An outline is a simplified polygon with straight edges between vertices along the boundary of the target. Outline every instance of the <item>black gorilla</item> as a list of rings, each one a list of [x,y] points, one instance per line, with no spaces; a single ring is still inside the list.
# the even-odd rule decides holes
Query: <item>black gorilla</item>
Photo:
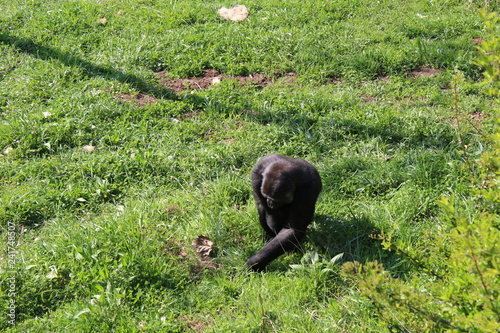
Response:
[[[317,170],[305,160],[297,158],[291,158],[277,154],[272,154],[263,157],[255,166],[252,173],[252,181],[253,193],[257,206],[260,222],[267,235],[268,243],[246,262],[254,271],[262,271],[266,265],[284,253],[299,247],[299,243],[305,235],[306,229],[313,219],[315,208],[315,204],[322,187],[321,179]]]

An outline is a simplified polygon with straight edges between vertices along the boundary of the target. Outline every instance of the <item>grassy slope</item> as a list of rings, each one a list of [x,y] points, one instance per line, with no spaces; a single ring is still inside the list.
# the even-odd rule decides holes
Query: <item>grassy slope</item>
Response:
[[[469,63],[474,52],[471,40],[482,34],[474,9],[460,5],[460,1],[437,2],[365,1],[264,1],[246,2],[252,13],[246,22],[237,23],[220,20],[215,13],[225,2],[131,0],[111,1],[1,1],[0,28],[0,149],[13,149],[0,158],[0,223],[16,225],[16,270],[16,325],[11,331],[183,331],[187,330],[230,331],[378,331],[383,320],[375,318],[367,302],[357,297],[356,290],[335,268],[330,272],[323,271],[329,258],[344,252],[344,260],[380,260],[396,274],[410,273],[407,265],[368,236],[375,228],[417,244],[422,233],[439,229],[435,199],[457,189],[460,169],[452,118],[452,92],[448,89],[453,69],[465,72],[469,81],[477,78],[477,70]],[[324,180],[324,189],[302,258],[298,253],[278,259],[263,275],[245,273],[244,260],[263,244],[249,185],[249,171],[260,156],[273,152],[302,157],[317,165]],[[173,77],[195,76],[212,67],[226,74],[245,75],[257,72],[277,77],[269,87],[241,86],[229,79],[207,90],[174,94],[160,86],[153,72],[165,70]],[[197,235],[208,235],[216,245],[221,267],[211,273],[200,269],[189,245]],[[473,84],[464,84],[460,105],[465,114],[489,108]],[[134,94],[145,92],[158,101],[143,105],[118,98],[119,94]],[[414,77],[408,74],[423,65],[445,70],[430,77]],[[4,255],[0,298],[7,304],[7,263]],[[279,76],[292,71],[299,75],[292,84]],[[10,327],[5,316],[0,317],[0,328]],[[98,148],[90,153],[81,148],[87,144]],[[304,268],[291,269],[289,265],[302,263]]]

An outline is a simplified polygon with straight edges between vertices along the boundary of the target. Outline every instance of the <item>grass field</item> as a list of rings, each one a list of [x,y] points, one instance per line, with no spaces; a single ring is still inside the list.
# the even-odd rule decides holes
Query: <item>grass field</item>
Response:
[[[0,145],[1,303],[0,331],[15,332],[374,332],[391,330],[366,298],[360,296],[356,283],[339,272],[342,261],[379,261],[396,277],[419,276],[420,272],[398,255],[384,249],[376,235],[389,232],[400,241],[425,250],[424,235],[445,229],[436,202],[443,194],[460,196],[464,188],[463,145],[470,145],[471,157],[486,149],[474,127],[486,128],[492,102],[479,88],[480,71],[473,63],[476,41],[485,34],[477,9],[483,1],[320,0],[302,1],[246,1],[251,15],[243,22],[223,21],[216,11],[236,4],[217,1],[97,0],[0,0]],[[323,180],[323,191],[302,252],[280,257],[263,273],[248,273],[244,262],[265,243],[251,194],[250,171],[259,158],[273,152],[306,159],[318,168]],[[191,244],[201,234],[214,241],[215,261],[200,259]],[[451,89],[454,73],[463,73],[458,100]]]

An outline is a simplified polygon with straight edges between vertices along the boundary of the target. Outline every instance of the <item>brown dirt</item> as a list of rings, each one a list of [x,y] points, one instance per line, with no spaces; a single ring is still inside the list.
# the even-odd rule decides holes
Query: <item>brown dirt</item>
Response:
[[[482,44],[480,43],[484,42],[484,38],[476,38],[472,39],[472,42],[477,45]]]
[[[430,67],[421,67],[417,70],[416,70],[411,73],[410,72],[410,77],[414,78],[421,77],[429,77],[439,73],[443,70]]]
[[[180,320],[186,323],[187,326],[194,332],[202,332],[204,331],[206,327],[206,323],[201,321],[198,321],[194,319],[189,317],[187,315],[182,317],[181,316]]]
[[[168,77],[168,73],[164,71],[156,73],[161,85],[165,88],[177,93],[183,92],[187,90],[194,90],[207,89],[223,80],[230,79],[235,79],[242,85],[254,85],[264,87],[274,83],[274,78],[262,74],[256,73],[246,76],[234,76],[223,74],[216,70],[212,69],[205,69],[202,76],[197,77],[174,79]],[[103,89],[115,96],[115,98],[120,100],[134,103],[139,107],[146,105],[157,103],[157,98],[153,96],[140,92],[137,94],[131,94],[116,92],[109,89]],[[295,73],[287,73],[277,77],[282,78],[284,82],[289,84],[294,82],[298,75]]]
[[[471,118],[476,121],[480,121],[488,117],[488,115],[479,110],[477,110],[471,113]]]
[[[166,213],[170,218],[174,217],[174,216],[182,213],[183,212],[182,210],[178,205],[174,204],[175,205],[170,205],[163,209],[164,213]]]
[[[108,89],[104,89],[117,97],[114,98],[124,101],[127,101],[132,102],[137,104],[137,106],[141,107],[147,104],[153,104],[157,102],[157,98],[153,96],[140,92],[139,93],[135,95],[131,94],[126,94],[112,91]]]
[[[361,96],[360,96],[363,101],[367,103],[371,103],[376,102],[376,98],[372,95],[361,94]]]
[[[479,128],[483,125],[483,121],[489,117],[489,115],[479,110],[478,110],[462,115],[460,118],[462,122],[466,122],[468,123],[475,128]],[[458,121],[456,116],[454,116],[450,118],[440,118],[440,120],[446,120],[450,121],[452,125],[457,125]]]
[[[488,118],[490,116],[489,115],[479,110],[476,110],[476,111],[469,113],[469,122],[475,127],[479,127],[483,125],[484,120]]]
[[[160,83],[166,88],[172,90],[177,93],[189,90],[206,89],[219,82],[228,79],[235,79],[242,85],[246,85],[251,84],[264,87],[274,82],[273,78],[262,74],[256,73],[246,76],[234,76],[223,74],[214,69],[205,69],[202,76],[197,77],[174,79],[168,77],[168,73],[164,71],[156,73],[160,80]],[[292,83],[297,76],[297,73],[287,73],[282,76],[287,83]]]

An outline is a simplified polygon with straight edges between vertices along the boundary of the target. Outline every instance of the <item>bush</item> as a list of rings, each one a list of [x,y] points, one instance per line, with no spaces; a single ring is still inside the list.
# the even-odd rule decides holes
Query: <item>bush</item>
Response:
[[[469,152],[470,148],[462,142],[462,132],[458,137],[458,143],[463,144],[461,148],[470,190],[465,198],[452,195],[443,198],[438,202],[442,211],[439,221],[443,231],[424,235],[423,240],[412,245],[403,242],[390,234],[381,236],[385,247],[398,253],[418,268],[418,272],[412,275],[396,278],[377,261],[363,265],[353,262],[344,263],[343,272],[357,278],[361,294],[370,300],[387,323],[389,330],[405,332],[443,331],[480,332],[500,332],[500,301],[499,297],[500,267],[500,222],[500,190],[499,186],[500,156],[500,109],[496,109],[493,131],[485,137],[491,146],[489,150],[474,161]],[[499,14],[483,12],[488,37],[477,47],[479,55],[475,63],[484,69],[484,79],[482,83],[486,91],[500,102],[500,38],[498,34]]]

